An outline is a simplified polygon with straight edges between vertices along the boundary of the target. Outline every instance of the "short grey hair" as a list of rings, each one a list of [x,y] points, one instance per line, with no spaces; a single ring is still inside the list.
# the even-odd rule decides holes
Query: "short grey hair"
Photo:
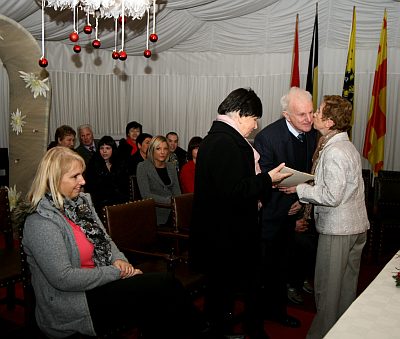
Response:
[[[93,129],[91,125],[89,124],[83,124],[79,126],[78,127],[78,134],[80,134],[81,130],[86,129],[86,128],[90,130],[92,133],[93,135]]]
[[[291,113],[289,109],[291,101],[294,98],[300,98],[313,101],[312,100],[312,95],[307,91],[298,87],[291,87],[288,93],[282,96],[280,100],[281,108],[282,108],[282,112],[286,112]]]

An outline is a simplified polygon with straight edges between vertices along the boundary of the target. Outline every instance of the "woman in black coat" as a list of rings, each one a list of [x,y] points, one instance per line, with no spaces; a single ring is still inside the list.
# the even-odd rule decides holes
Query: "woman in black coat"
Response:
[[[261,290],[260,273],[261,245],[261,232],[258,220],[258,205],[271,191],[273,182],[278,182],[289,175],[279,173],[284,164],[267,173],[261,173],[258,164],[259,155],[245,138],[257,127],[257,119],[262,116],[262,104],[257,95],[250,89],[239,88],[230,93],[218,108],[218,115],[205,139],[201,143],[198,153],[196,168],[192,223],[190,231],[190,259],[194,269],[207,274],[208,284],[205,301],[205,309],[211,323],[215,328],[215,338],[231,333],[233,325],[229,319],[233,312],[234,299],[238,291],[242,294],[245,303],[244,328],[250,338],[267,338],[263,325],[263,318],[259,303]]]
[[[129,201],[129,177],[126,162],[119,156],[116,144],[114,140],[111,136],[104,136],[99,140],[97,151],[91,159],[88,165],[85,175],[86,184],[85,187],[85,191],[91,194],[95,206],[98,213],[100,213],[103,206],[123,203]]]

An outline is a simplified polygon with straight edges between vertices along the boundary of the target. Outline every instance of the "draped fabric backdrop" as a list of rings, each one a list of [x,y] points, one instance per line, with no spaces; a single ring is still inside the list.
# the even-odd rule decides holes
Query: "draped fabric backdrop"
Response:
[[[52,99],[49,126],[49,137],[54,136],[55,129],[64,123],[75,128],[82,123],[92,123],[96,137],[110,135],[118,139],[124,135],[126,123],[135,119],[143,124],[143,130],[152,134],[164,134],[172,130],[179,134],[181,147],[186,148],[190,138],[195,135],[205,136],[216,115],[217,107],[229,92],[238,87],[252,87],[262,100],[264,114],[258,125],[260,129],[280,117],[280,97],[289,89],[296,13],[299,15],[300,78],[303,89],[306,83],[307,66],[315,14],[315,1],[251,0],[165,0],[160,6],[157,16],[157,32],[160,40],[151,47],[153,56],[150,60],[142,56],[145,46],[145,20],[128,22],[126,48],[128,59],[124,62],[112,60],[111,54],[114,44],[113,22],[107,22],[100,28],[101,50],[92,50],[89,38],[83,34],[84,17],[80,22],[80,43],[83,48],[81,54],[74,54],[68,37],[72,30],[72,13],[67,10],[60,12],[46,8],[46,55],[52,87]],[[353,6],[356,6],[357,16],[356,76],[355,91],[355,119],[352,139],[358,150],[362,151],[371,95],[384,8],[388,14],[387,126],[384,170],[400,170],[400,119],[399,115],[400,51],[400,3],[392,0],[371,1],[321,0],[318,3],[319,31],[319,101],[324,94],[342,94]],[[20,22],[40,43],[41,33],[40,9],[34,0],[0,1],[0,13]],[[8,103],[8,78],[4,68],[0,66],[0,147],[8,147],[9,112]],[[364,159],[364,168],[369,168],[368,162]]]

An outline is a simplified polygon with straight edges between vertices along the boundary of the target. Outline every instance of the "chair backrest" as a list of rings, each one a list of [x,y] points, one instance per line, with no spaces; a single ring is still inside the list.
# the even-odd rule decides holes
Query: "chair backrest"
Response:
[[[400,180],[400,171],[394,171],[384,170],[380,170],[378,173],[378,177],[395,178],[396,178]]]
[[[175,230],[180,232],[183,231],[188,231],[190,227],[192,215],[193,197],[193,193],[185,193],[172,198],[173,214],[173,218],[174,226]]]
[[[129,179],[130,197],[130,201],[134,201],[141,200],[142,198],[137,181],[137,177],[135,175],[131,175],[130,177],[129,175]]]
[[[5,188],[0,188],[0,232],[3,234],[6,248],[13,248],[13,231],[11,219],[11,215],[8,196],[8,190]]]
[[[382,218],[389,219],[389,218],[398,219],[400,224],[399,214],[400,206],[400,178],[386,177],[379,177],[379,176],[374,179],[374,209],[375,217],[382,219]]]
[[[145,199],[122,204],[105,207],[105,216],[109,234],[113,240],[121,250],[125,249],[126,250],[146,250],[154,246],[157,241],[157,220],[156,216],[155,203],[153,199]]]

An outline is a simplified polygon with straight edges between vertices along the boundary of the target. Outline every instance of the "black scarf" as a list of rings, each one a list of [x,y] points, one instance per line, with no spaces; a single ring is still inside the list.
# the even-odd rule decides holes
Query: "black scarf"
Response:
[[[94,246],[93,260],[96,266],[104,266],[111,265],[111,259],[112,255],[111,250],[111,245],[109,240],[102,228],[98,225],[94,217],[88,201],[82,196],[79,196],[71,200],[72,199],[64,198],[64,215],[70,220],[79,226],[86,237]],[[52,205],[54,207],[55,207],[53,199],[50,193],[46,193],[46,197]]]

